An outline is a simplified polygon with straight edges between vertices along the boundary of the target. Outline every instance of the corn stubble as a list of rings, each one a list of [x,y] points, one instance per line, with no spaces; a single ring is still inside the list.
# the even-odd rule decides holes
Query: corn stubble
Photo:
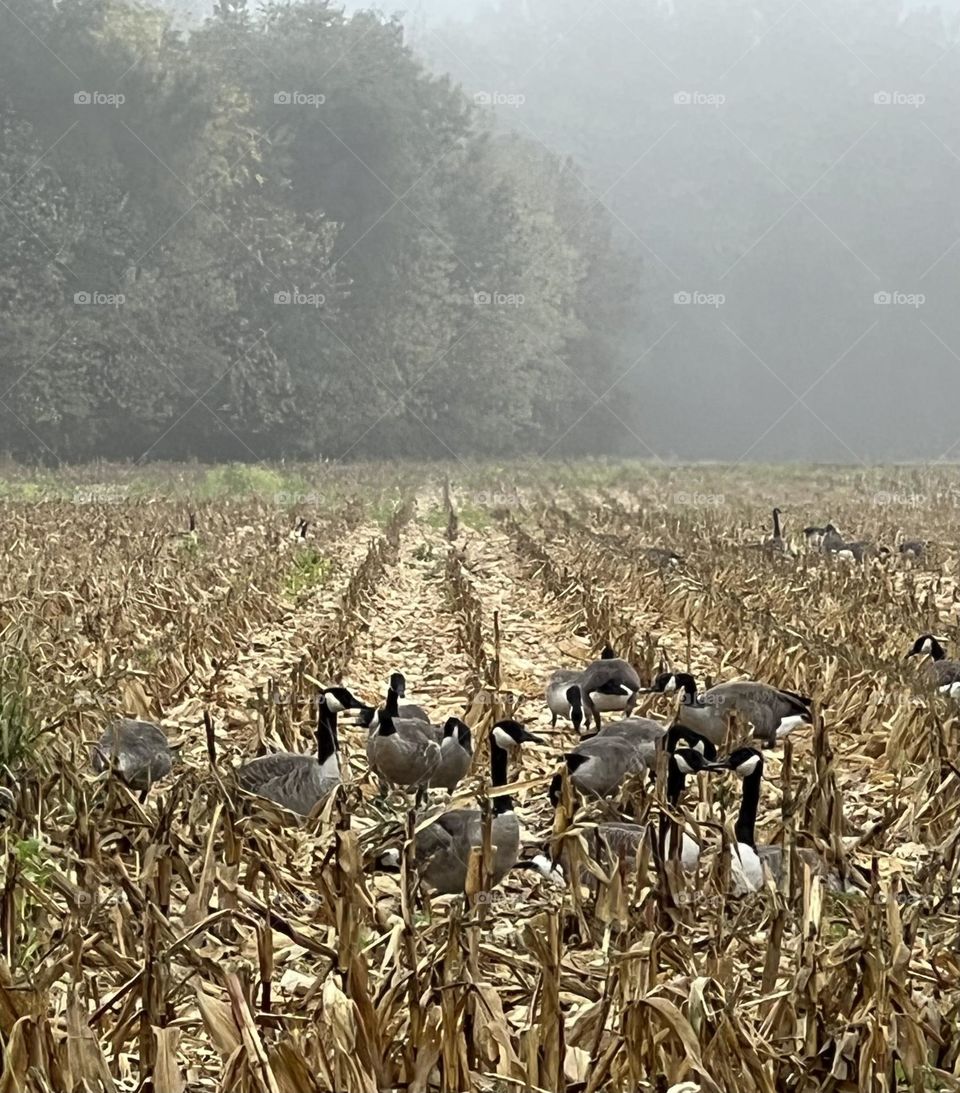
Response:
[[[0,631],[5,739],[13,741],[0,777],[18,802],[3,831],[0,901],[0,1093],[73,1089],[298,1093],[492,1090],[647,1091],[795,1093],[960,1089],[960,942],[955,892],[960,881],[960,777],[957,714],[900,661],[908,640],[926,629],[955,637],[957,548],[942,509],[911,511],[910,520],[940,545],[924,566],[759,557],[744,547],[765,525],[764,483],[708,471],[614,474],[601,484],[558,467],[508,477],[525,502],[478,531],[457,520],[459,482],[377,469],[404,499],[384,522],[365,518],[363,474],[339,487],[314,544],[325,580],[291,586],[294,547],[278,532],[290,515],[257,499],[204,503],[189,549],[169,532],[183,521],[175,504],[0,503]],[[485,732],[501,716],[546,722],[540,696],[549,669],[592,655],[608,641],[647,677],[664,667],[690,668],[703,683],[749,674],[813,696],[816,726],[768,757],[760,836],[787,848],[783,881],[745,900],[726,895],[737,788],[720,777],[692,787],[674,819],[706,846],[693,877],[644,842],[632,862],[611,861],[595,824],[610,811],[574,802],[567,784],[555,815],[544,786],[571,734],[560,732],[513,770],[527,839],[552,847],[568,878],[562,889],[517,873],[489,892],[490,836],[471,862],[465,900],[421,898],[411,852],[413,831],[450,804],[440,797],[418,816],[404,798],[377,799],[363,760],[362,730],[340,727],[345,786],[306,822],[236,791],[230,767],[269,747],[310,751],[316,685],[342,679],[372,701],[391,667],[401,667],[432,710],[466,713],[477,745],[473,770],[452,801],[491,812]],[[115,780],[90,775],[86,742],[116,713],[161,719],[183,746],[183,763],[142,802]],[[842,873],[864,877],[865,895],[836,895],[792,851],[814,846]],[[835,521],[852,526],[863,510],[864,479],[835,475],[828,500]],[[618,814],[656,823],[662,792],[627,785]],[[399,876],[374,873],[371,863],[384,845],[404,845]],[[800,480],[778,484],[785,513],[814,493]],[[641,547],[668,546],[684,557],[682,568],[656,567]],[[688,496],[726,496],[726,506],[671,505],[679,488]],[[900,517],[881,511],[870,534],[888,535]],[[444,528],[418,517],[438,503],[448,511]]]

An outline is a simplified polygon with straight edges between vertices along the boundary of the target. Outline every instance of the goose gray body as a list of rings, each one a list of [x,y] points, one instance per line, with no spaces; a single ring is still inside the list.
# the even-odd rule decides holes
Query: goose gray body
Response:
[[[483,815],[480,810],[467,809],[448,811],[415,836],[414,854],[421,883],[439,894],[455,894],[464,892],[472,850],[483,846]],[[517,862],[520,845],[520,830],[511,795],[501,794],[492,800],[491,833],[492,857],[491,866],[492,882],[495,886]],[[509,754],[526,742],[540,742],[520,724],[511,720],[497,722],[491,731],[490,742],[491,783],[496,789],[507,785]]]
[[[301,816],[308,815],[342,782],[337,751],[336,719],[338,713],[357,708],[361,705],[346,688],[334,687],[320,693],[317,730],[318,751],[316,755],[282,752],[258,757],[242,765],[237,772],[237,783],[241,789],[271,801]]]
[[[171,770],[174,756],[165,733],[154,723],[139,720],[123,719],[108,727],[92,750],[90,763],[98,773],[108,769],[115,758],[117,774],[122,781],[131,788],[142,791],[148,790],[152,783],[166,776]]]
[[[644,772],[651,767],[656,746],[639,745],[622,736],[613,735],[607,737],[595,736],[581,741],[576,748],[564,756],[571,782],[581,792],[601,797],[607,797],[615,794],[630,775]]]
[[[693,677],[686,673],[676,674],[662,673],[654,683],[653,692],[664,693],[682,690],[685,698],[677,714],[678,723],[695,731],[715,745],[723,743],[729,716],[734,712],[752,727],[754,735],[770,746],[798,725],[809,723],[811,701],[803,696],[755,681],[738,681],[716,685],[698,697]]]
[[[571,718],[574,711],[567,692],[574,686],[579,686],[583,673],[574,670],[564,669],[559,669],[550,676],[545,691],[545,697],[546,703],[552,715],[552,727],[556,727],[558,717]]]
[[[259,757],[243,765],[237,775],[238,785],[244,790],[269,800],[291,811],[303,816],[309,815],[315,806],[325,800],[342,781],[337,757],[323,765],[316,756],[293,753],[281,752]]]
[[[428,785],[432,788],[444,788],[451,794],[469,771],[473,758],[473,752],[470,730],[466,724],[458,719],[452,717],[443,728],[440,744],[440,762],[430,777]]]
[[[411,703],[403,703],[398,705],[398,717],[403,720],[413,720],[430,724],[430,716],[421,706]],[[371,735],[379,727],[380,714],[379,709],[375,707],[365,706],[357,716],[356,724],[361,727],[367,728]]]
[[[600,712],[624,711],[628,715],[632,711],[640,685],[640,679],[636,671],[626,660],[616,657],[608,646],[600,659],[591,662],[582,673],[579,683],[588,723],[593,720],[597,729],[601,727]]]
[[[423,788],[429,785],[431,778],[440,765],[441,750],[438,727],[415,719],[392,719],[392,732],[384,732],[387,716],[382,714],[377,730],[368,737],[366,751],[370,768],[387,784],[410,788]]]
[[[910,651],[906,655],[907,659],[913,656],[926,656],[930,658],[924,665],[923,670],[936,688],[956,697],[954,690],[960,691],[960,661],[948,658],[941,644],[933,635],[925,634],[918,637]]]

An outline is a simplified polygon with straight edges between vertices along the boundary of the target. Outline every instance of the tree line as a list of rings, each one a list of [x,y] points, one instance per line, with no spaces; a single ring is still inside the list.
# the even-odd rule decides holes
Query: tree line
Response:
[[[120,0],[9,0],[0,7],[0,434],[0,448],[18,458],[48,460],[184,458],[219,459],[433,457],[610,450],[618,441],[593,403],[615,387],[627,359],[623,337],[633,305],[638,264],[616,240],[610,217],[587,189],[575,163],[525,135],[494,131],[486,112],[447,78],[431,74],[411,51],[398,23],[364,11],[349,17],[325,0],[275,4],[253,11],[244,0],[221,0],[211,18],[186,35],[161,11]]]

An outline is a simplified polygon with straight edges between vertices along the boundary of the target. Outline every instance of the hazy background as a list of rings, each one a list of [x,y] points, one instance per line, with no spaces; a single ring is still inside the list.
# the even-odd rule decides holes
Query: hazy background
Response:
[[[682,459],[859,461],[955,458],[960,451],[960,318],[955,303],[960,271],[960,3],[902,5],[881,0],[695,0],[665,4],[643,0],[419,0],[376,19],[355,3],[342,10],[316,2],[266,14],[228,2],[205,24],[211,4],[169,1],[183,30],[177,38],[117,3],[20,1],[0,10],[0,92],[7,180],[0,179],[0,256],[31,271],[6,289],[17,318],[0,337],[0,405],[10,446],[18,455],[250,457],[612,453]],[[122,107],[64,105],[71,85],[127,89]],[[126,284],[124,305],[77,308],[76,290],[116,294]],[[290,88],[325,95],[322,107],[276,104],[273,96]],[[281,293],[323,298],[322,306],[275,304]],[[65,311],[53,317],[48,300],[60,292]]]

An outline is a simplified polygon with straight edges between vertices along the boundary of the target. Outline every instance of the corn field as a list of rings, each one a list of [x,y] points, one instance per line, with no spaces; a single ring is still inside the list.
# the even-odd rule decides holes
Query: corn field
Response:
[[[212,491],[198,468],[146,471],[134,489],[122,468],[81,468],[39,481],[13,469],[0,478],[0,782],[13,797],[3,822],[0,886],[0,1093],[149,1089],[156,1093],[340,1093],[492,1091],[791,1093],[960,1090],[960,732],[955,701],[937,693],[904,653],[926,631],[960,651],[956,477],[947,470],[520,465],[300,467],[294,489],[224,473]],[[749,676],[813,697],[814,725],[767,753],[759,826],[763,842],[815,848],[841,870],[866,877],[863,893],[835,893],[791,854],[781,881],[745,898],[727,894],[737,787],[705,776],[687,792],[682,820],[698,830],[706,848],[695,876],[673,877],[644,846],[633,861],[609,864],[593,836],[600,817],[647,817],[662,804],[661,790],[628,783],[618,801],[550,804],[546,787],[576,735],[564,721],[553,731],[542,693],[551,670],[587,663],[608,642],[649,682],[662,669],[690,670],[707,683]],[[316,689],[339,682],[375,706],[393,669],[405,672],[409,694],[439,716],[464,715],[479,746],[453,806],[490,801],[485,731],[499,718],[514,715],[547,742],[525,750],[512,771],[526,858],[539,851],[562,863],[556,878],[515,870],[495,890],[423,900],[412,870],[382,872],[376,859],[422,823],[409,797],[379,794],[364,754],[365,730],[342,721],[338,735],[344,786],[307,821],[238,791],[233,771],[241,761],[273,750],[312,751]],[[181,748],[179,763],[143,797],[89,766],[90,745],[117,714],[158,722]],[[837,559],[804,550],[802,527],[827,521],[893,547],[901,534],[930,541],[924,558]],[[776,557],[757,549],[778,504],[796,556]],[[636,711],[667,722],[673,706],[650,695]],[[657,565],[645,546],[676,550],[682,564]],[[451,805],[441,792],[426,805],[432,815]]]

